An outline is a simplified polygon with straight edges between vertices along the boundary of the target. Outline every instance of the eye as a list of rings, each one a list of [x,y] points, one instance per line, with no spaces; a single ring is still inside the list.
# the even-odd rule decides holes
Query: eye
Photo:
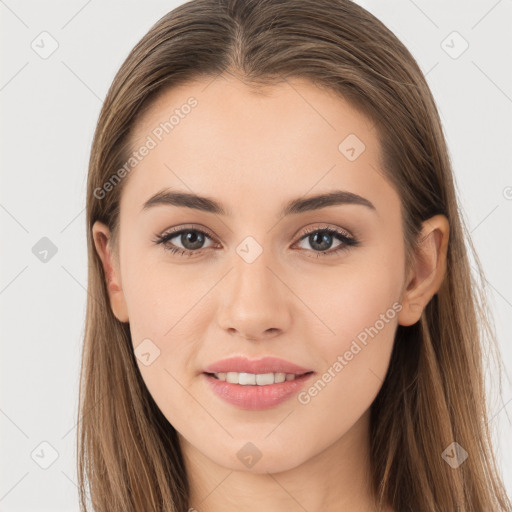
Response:
[[[317,254],[313,257],[334,255],[351,247],[359,245],[358,241],[346,232],[335,228],[330,228],[326,226],[321,227],[317,227],[306,229],[306,234],[302,236],[296,244],[304,242],[308,243],[312,249],[306,249],[306,252],[312,252]],[[194,256],[202,252],[203,249],[211,248],[213,246],[203,246],[206,241],[213,242],[213,237],[205,231],[201,229],[190,227],[180,227],[167,232],[161,235],[157,235],[153,242],[156,244],[162,244],[165,250],[184,256]],[[328,251],[336,238],[340,243],[335,249]],[[177,239],[174,243],[171,241]]]
[[[177,254],[182,255],[192,256],[204,249],[203,245],[206,240],[212,241],[212,237],[204,231],[196,228],[185,228],[181,227],[181,228],[156,236],[154,243],[163,245],[165,249]],[[176,245],[176,242],[172,242],[170,241],[177,238],[182,247]]]
[[[316,255],[311,257],[326,256],[330,256],[338,254],[339,252],[347,250],[351,247],[359,245],[359,242],[353,237],[346,232],[335,228],[324,227],[320,227],[308,228],[305,235],[301,237],[298,243],[305,242],[311,246]],[[341,243],[333,250],[328,251],[331,247],[335,239],[339,240]]]

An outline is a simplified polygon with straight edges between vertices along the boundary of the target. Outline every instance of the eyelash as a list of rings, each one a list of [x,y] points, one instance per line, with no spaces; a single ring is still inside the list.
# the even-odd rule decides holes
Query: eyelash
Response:
[[[324,228],[316,227],[307,229],[296,243],[300,242],[311,234],[317,232],[336,236],[343,244],[334,250],[324,251],[316,251],[310,250],[321,256],[333,256],[352,247],[358,246],[360,242],[354,238],[348,236],[343,232],[336,229],[326,227]],[[165,250],[169,251],[174,254],[178,254],[181,256],[187,256],[191,257],[201,252],[204,249],[192,250],[183,249],[175,246],[167,245],[171,239],[183,233],[190,232],[195,232],[201,234],[213,241],[213,237],[209,235],[206,231],[196,228],[188,227],[190,228],[181,228],[167,232],[161,235],[157,235],[153,242],[156,244],[162,244]]]

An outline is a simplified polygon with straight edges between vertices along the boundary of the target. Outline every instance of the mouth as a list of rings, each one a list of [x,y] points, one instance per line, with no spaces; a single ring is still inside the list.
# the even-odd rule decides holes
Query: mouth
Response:
[[[287,360],[271,356],[266,356],[256,360],[253,360],[241,355],[237,355],[232,357],[218,361],[203,368],[203,372],[213,375],[221,380],[226,380],[233,379],[233,383],[241,383],[243,386],[245,382],[251,383],[254,379],[254,376],[258,376],[262,383],[270,380],[269,374],[273,374],[274,382],[283,382],[311,371],[313,371],[309,368],[305,368]],[[234,381],[235,376],[238,377],[239,381]],[[284,381],[282,380],[284,373]]]
[[[242,386],[268,386],[281,383],[303,379],[315,372],[312,371],[305,371],[307,372],[297,373],[272,372],[264,373],[230,372],[204,372],[208,377],[221,381]]]
[[[250,410],[254,411],[272,408],[289,399],[300,391],[316,372],[283,359],[270,356],[266,356],[256,360],[251,360],[244,356],[238,355],[233,357],[215,362],[203,369],[202,375],[211,391],[225,402],[240,409]]]

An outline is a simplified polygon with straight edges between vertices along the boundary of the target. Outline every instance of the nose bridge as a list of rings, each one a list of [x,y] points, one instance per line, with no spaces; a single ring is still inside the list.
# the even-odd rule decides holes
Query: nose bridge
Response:
[[[232,286],[230,300],[249,299],[254,304],[256,299],[264,301],[263,306],[274,298],[280,295],[274,276],[269,267],[273,265],[270,248],[264,248],[252,237],[246,237],[235,249],[235,253],[233,256],[233,264],[234,266],[231,277],[231,284]]]
[[[290,319],[290,314],[286,288],[276,276],[272,267],[278,266],[272,260],[272,249],[266,249],[252,237],[246,237],[235,249],[232,262],[233,267],[223,288],[219,317],[222,328],[230,330],[234,329],[244,336],[255,339],[264,335],[266,331],[285,330]]]

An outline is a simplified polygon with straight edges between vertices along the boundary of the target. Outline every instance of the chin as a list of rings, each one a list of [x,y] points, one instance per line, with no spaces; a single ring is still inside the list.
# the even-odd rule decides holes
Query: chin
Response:
[[[306,461],[309,456],[304,446],[299,443],[293,443],[288,446],[283,446],[280,439],[277,436],[271,443],[269,439],[256,440],[251,442],[246,435],[243,440],[230,439],[228,443],[213,453],[210,451],[202,453],[219,465],[233,471],[239,471],[258,474],[273,473],[279,473],[293,469]],[[296,448],[300,445],[300,449]],[[233,456],[229,456],[230,452]]]

